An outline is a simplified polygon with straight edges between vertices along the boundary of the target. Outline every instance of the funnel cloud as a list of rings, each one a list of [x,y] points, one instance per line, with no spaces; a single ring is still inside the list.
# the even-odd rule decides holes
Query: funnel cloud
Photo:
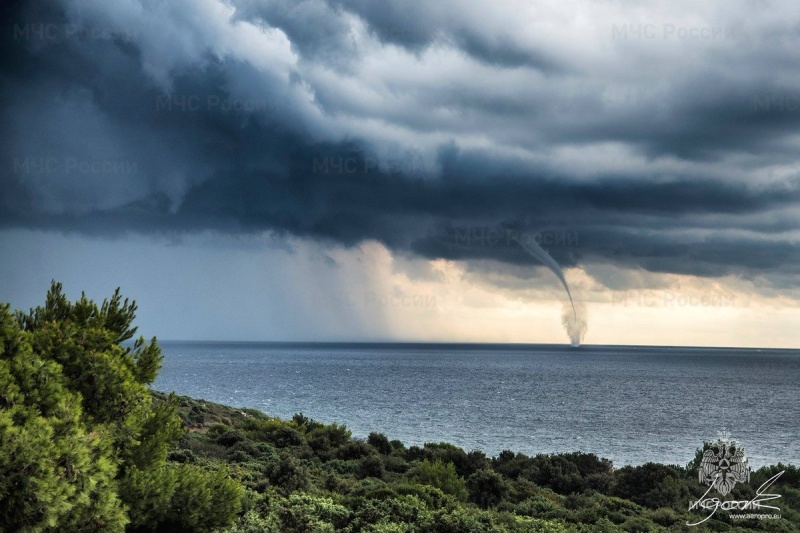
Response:
[[[578,346],[582,340],[587,329],[586,317],[585,312],[579,316],[568,284],[560,266],[533,238],[527,238],[523,235],[522,239],[516,239],[522,248],[532,256],[538,260],[556,275],[561,282],[567,294],[570,303],[570,307],[565,307],[565,313],[562,317],[562,322],[570,338],[572,346]],[[571,307],[572,314],[569,312]]]

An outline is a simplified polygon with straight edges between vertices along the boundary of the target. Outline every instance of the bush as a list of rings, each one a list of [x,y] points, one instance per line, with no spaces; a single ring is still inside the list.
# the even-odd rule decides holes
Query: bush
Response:
[[[280,525],[277,519],[274,515],[263,516],[255,510],[249,510],[228,530],[228,533],[281,533]]]
[[[216,437],[215,441],[216,443],[226,447],[230,447],[236,444],[247,440],[245,436],[241,431],[235,430],[228,430]]]
[[[653,522],[664,527],[668,527],[681,522],[681,518],[673,509],[667,508],[659,508],[649,513],[648,518]]]
[[[369,524],[388,523],[399,523],[414,524],[418,522],[425,511],[425,504],[415,496],[399,496],[395,492],[393,498],[372,498],[359,501],[352,522],[352,526],[355,531]]]
[[[266,440],[272,443],[279,448],[284,448],[294,446],[300,446],[306,444],[305,438],[296,430],[287,426],[279,426],[270,432]]]
[[[682,504],[689,500],[689,492],[681,482],[681,472],[674,467],[651,463],[635,467],[625,466],[615,473],[616,480],[613,491],[614,495],[627,499],[644,506],[654,509],[661,507],[670,507],[679,503]]]
[[[390,486],[383,482],[374,478],[367,478],[356,483],[350,488],[348,496],[358,499],[373,500],[371,499],[380,500],[393,499],[398,496],[397,492]]]
[[[391,454],[392,450],[392,446],[387,437],[380,433],[376,433],[374,432],[369,434],[367,441],[367,443],[378,451],[381,455],[387,455]]]
[[[434,514],[431,520],[426,523],[421,525],[420,531],[426,531],[438,533],[503,533],[504,529],[493,523],[491,516],[465,508],[452,509],[454,510],[440,511]]]
[[[333,532],[344,528],[348,522],[350,514],[347,508],[336,503],[330,498],[314,496],[306,494],[294,494],[287,500],[281,502],[276,505],[274,512],[279,518],[282,532],[290,533],[295,532]]]
[[[538,485],[548,487],[561,494],[567,494],[584,491],[587,487],[587,483],[582,476],[579,467],[566,456],[558,455],[540,455],[528,461],[525,476]]]
[[[383,457],[383,461],[385,469],[390,472],[401,473],[407,472],[410,467],[408,463],[401,457],[390,455]]]
[[[379,456],[371,455],[361,460],[357,473],[359,478],[364,478],[371,477],[379,479],[383,479],[385,472],[383,462]]]
[[[439,489],[446,494],[453,495],[456,499],[464,501],[467,497],[467,491],[464,480],[457,473],[455,467],[452,463],[445,463],[440,460],[432,462],[425,460],[415,465],[409,472],[410,477],[420,483],[434,487]]]
[[[323,453],[348,444],[351,440],[351,432],[343,425],[332,424],[330,425],[321,425],[314,428],[308,435],[308,442],[312,449],[318,454]]]
[[[474,463],[470,459],[468,455],[463,449],[448,443],[426,443],[424,447],[424,458],[432,461],[439,460],[446,463],[452,463],[454,466],[458,475],[466,478],[470,475],[475,472]]]
[[[629,519],[621,525],[621,529],[627,532],[634,533],[648,533],[657,531],[657,529],[652,522],[642,517],[634,517]]]
[[[476,504],[485,509],[496,505],[505,498],[509,490],[508,482],[499,474],[489,469],[484,469],[476,472],[469,477],[466,482],[466,486],[469,494],[468,500]]]
[[[191,450],[185,449],[177,449],[169,452],[167,457],[168,461],[179,463],[197,463],[197,457]]]
[[[335,451],[335,455],[338,459],[347,460],[356,460],[364,458],[374,454],[375,453],[374,449],[364,442],[352,441],[340,447]]]
[[[307,489],[310,485],[310,477],[306,468],[302,466],[296,458],[291,455],[286,453],[282,453],[278,462],[267,469],[267,475],[271,484],[277,487],[279,491],[286,495],[288,495],[296,491],[301,491]]]

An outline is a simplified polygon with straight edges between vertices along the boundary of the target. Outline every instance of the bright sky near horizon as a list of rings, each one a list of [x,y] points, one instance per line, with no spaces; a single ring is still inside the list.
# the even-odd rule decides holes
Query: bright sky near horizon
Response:
[[[567,342],[562,320],[566,296],[556,276],[515,242],[520,235],[534,239],[561,265],[576,301],[589,317],[585,343],[779,347],[800,347],[800,32],[800,3],[775,0],[618,2],[606,1],[351,0],[32,0],[3,3],[0,60],[0,299],[22,309],[42,302],[51,278],[63,282],[70,296],[107,297],[117,286],[139,302],[142,334],[185,340],[352,340],[518,342]]]
[[[28,231],[0,232],[0,247],[17,250],[16,260],[0,265],[3,299],[22,309],[41,304],[51,279],[62,280],[69,297],[78,297],[83,289],[92,298],[107,298],[121,284],[124,294],[138,300],[140,334],[175,340],[282,341],[393,341],[565,343],[569,341],[560,322],[567,300],[554,275],[543,268],[532,269],[533,278],[521,280],[504,271],[504,265],[491,262],[471,266],[463,262],[395,256],[380,243],[370,242],[352,248],[324,247],[309,241],[285,241],[266,238],[233,239],[203,235],[178,242],[137,237],[120,241]],[[565,272],[576,298],[587,309],[589,328],[584,343],[593,344],[783,347],[797,347],[796,302],[780,295],[761,296],[753,284],[735,279],[708,280],[679,275],[642,275],[654,289],[611,291],[578,266]]]

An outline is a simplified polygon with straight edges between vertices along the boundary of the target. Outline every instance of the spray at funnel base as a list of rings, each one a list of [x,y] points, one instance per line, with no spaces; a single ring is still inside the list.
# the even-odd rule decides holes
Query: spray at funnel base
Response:
[[[571,345],[574,347],[580,346],[588,329],[587,313],[584,305],[579,303],[571,308],[565,304],[562,313],[562,322],[570,338]]]

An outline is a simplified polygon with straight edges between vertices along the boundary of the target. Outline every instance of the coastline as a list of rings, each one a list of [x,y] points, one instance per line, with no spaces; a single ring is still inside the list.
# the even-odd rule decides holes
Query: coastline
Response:
[[[243,513],[230,531],[271,530],[392,531],[654,531],[684,530],[690,522],[704,519],[702,513],[688,509],[687,502],[701,498],[708,488],[698,483],[695,466],[662,465],[654,462],[643,465],[614,467],[611,462],[591,454],[578,452],[530,457],[509,450],[491,458],[479,451],[466,451],[446,442],[409,447],[380,433],[371,433],[367,439],[355,439],[344,425],[318,423],[298,413],[292,420],[281,420],[254,409],[233,407],[184,396],[176,397],[178,412],[188,431],[168,457],[171,461],[192,462],[210,468],[225,468],[244,485],[254,508]],[[751,498],[759,482],[781,469],[783,479],[772,488],[781,493],[781,517],[773,523],[780,528],[800,522],[800,510],[787,504],[800,494],[797,488],[800,472],[795,466],[777,465],[754,470],[750,484],[736,486],[727,499]],[[703,523],[703,527],[733,531],[763,530],[765,518],[738,519],[720,511]],[[283,520],[290,515],[306,524],[317,523],[311,530]],[[397,508],[414,509],[413,515],[395,514]],[[371,510],[370,523],[363,523],[365,506]],[[158,402],[167,400],[165,393],[153,392]]]

